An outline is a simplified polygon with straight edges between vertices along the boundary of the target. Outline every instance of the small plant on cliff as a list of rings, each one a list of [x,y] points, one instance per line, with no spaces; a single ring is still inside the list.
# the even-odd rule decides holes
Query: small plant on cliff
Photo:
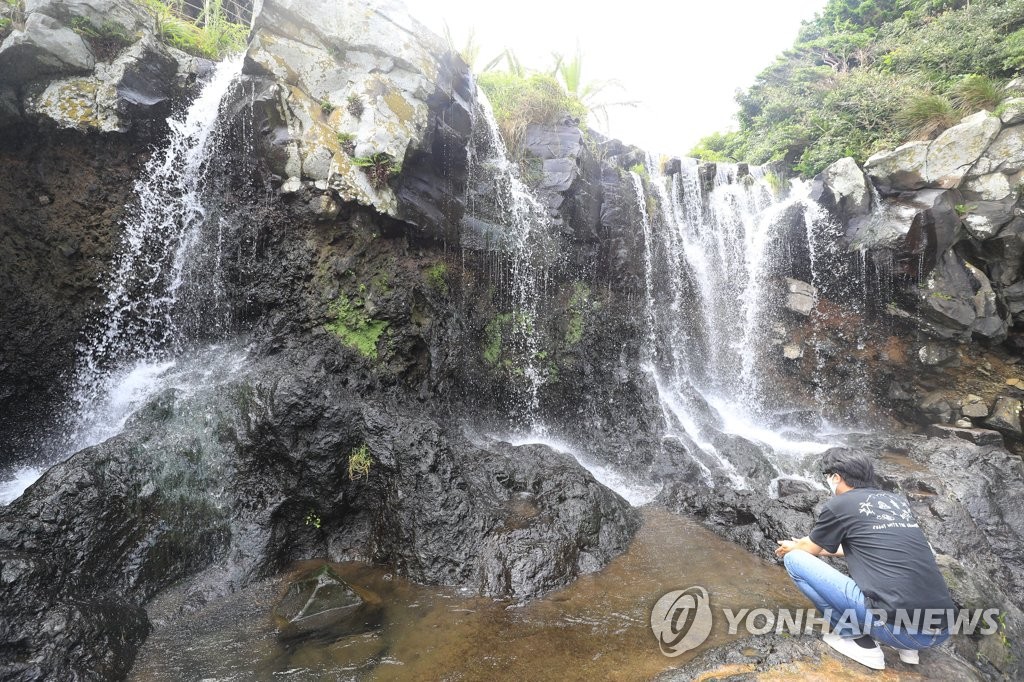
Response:
[[[13,21],[7,17],[0,17],[0,41],[2,41],[8,34],[12,32]]]
[[[334,334],[346,345],[356,350],[365,357],[376,360],[378,356],[377,344],[381,336],[389,326],[388,322],[371,318],[365,311],[363,302],[358,299],[351,301],[345,294],[341,294],[330,307],[330,314],[335,320],[325,325],[326,329]]]
[[[636,174],[641,177],[644,181],[650,181],[649,173],[646,167],[643,163],[637,163],[630,167],[629,171]]]
[[[305,517],[305,524],[308,526],[312,526],[317,529],[321,529],[322,522],[321,518],[315,511],[310,509]]]
[[[350,453],[348,459],[348,475],[350,480],[359,480],[357,479],[368,477],[371,469],[372,458],[365,443]]]
[[[429,285],[444,296],[448,296],[449,292],[449,287],[446,279],[447,267],[444,262],[439,262],[426,269],[426,278]]]
[[[113,22],[104,22],[98,27],[85,17],[77,16],[71,19],[70,28],[85,39],[89,44],[94,54],[99,61],[108,61],[118,54],[122,49],[132,43],[132,39],[123,26]]]
[[[329,114],[334,111],[335,105],[325,98],[320,101],[320,107],[321,111],[325,114]]]
[[[349,156],[353,156],[355,152],[355,138],[354,134],[346,132],[340,132],[337,136],[338,142],[342,150]]]
[[[365,111],[365,105],[361,97],[355,93],[350,93],[346,99],[346,107],[348,112],[357,119],[360,119]]]
[[[378,189],[385,187],[390,179],[401,172],[401,166],[390,154],[380,152],[367,157],[357,157],[352,160],[354,164],[364,169],[374,187]]]

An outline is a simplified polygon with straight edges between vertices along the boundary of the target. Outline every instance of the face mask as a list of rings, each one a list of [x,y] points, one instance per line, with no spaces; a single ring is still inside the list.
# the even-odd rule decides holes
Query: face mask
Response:
[[[827,481],[827,483],[833,495],[837,495],[837,484],[831,476]]]

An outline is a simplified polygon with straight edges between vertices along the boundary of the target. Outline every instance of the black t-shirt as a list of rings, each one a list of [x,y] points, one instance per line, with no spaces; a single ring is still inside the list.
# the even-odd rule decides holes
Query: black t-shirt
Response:
[[[889,614],[888,622],[893,624],[896,609],[955,609],[945,582],[939,570],[930,548],[904,495],[871,488],[856,488],[832,497],[826,502],[809,537],[816,544],[833,553],[842,545],[850,574],[866,597],[868,608],[883,609]]]

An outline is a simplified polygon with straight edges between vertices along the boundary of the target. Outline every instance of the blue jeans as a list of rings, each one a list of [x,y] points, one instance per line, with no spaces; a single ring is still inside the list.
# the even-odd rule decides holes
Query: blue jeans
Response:
[[[869,634],[879,643],[902,649],[923,649],[939,645],[949,637],[948,632],[933,633],[912,633],[903,629],[898,633],[894,633],[890,623],[876,622],[868,611],[864,595],[853,580],[809,553],[801,550],[792,550],[784,556],[784,566],[796,585],[830,621],[832,632],[848,638]]]

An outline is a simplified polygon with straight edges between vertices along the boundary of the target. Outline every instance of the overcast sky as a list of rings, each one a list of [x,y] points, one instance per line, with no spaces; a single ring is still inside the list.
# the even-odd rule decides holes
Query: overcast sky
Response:
[[[773,62],[774,57],[792,45],[803,19],[810,19],[825,6],[827,0],[710,0],[697,3],[690,0],[627,0],[611,3],[558,0],[512,0],[506,3],[483,0],[405,0],[413,15],[441,35],[445,21],[460,46],[472,27],[482,48],[478,68],[509,46],[527,67],[547,68],[552,50],[571,55],[578,41],[584,53],[584,80],[618,79],[626,90],[609,93],[613,99],[642,101],[637,109],[620,109],[610,112],[610,134],[654,152],[677,155],[685,153],[703,135],[735,127],[735,89],[748,87],[758,73]]]

